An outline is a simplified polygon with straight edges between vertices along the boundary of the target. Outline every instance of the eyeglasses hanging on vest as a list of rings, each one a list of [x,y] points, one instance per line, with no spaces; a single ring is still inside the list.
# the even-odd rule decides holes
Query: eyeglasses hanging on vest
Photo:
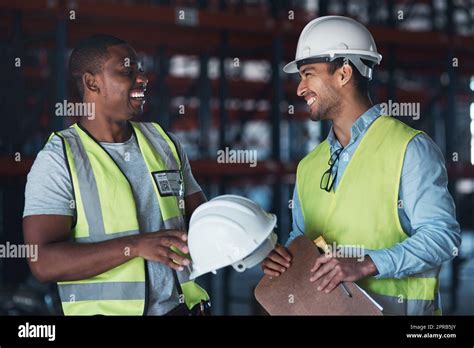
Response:
[[[320,184],[320,188],[328,192],[330,192],[332,189],[336,180],[337,176],[337,169],[333,176],[333,169],[339,158],[341,152],[342,152],[343,148],[338,148],[330,157],[328,163],[329,167],[328,170],[326,170],[322,176]]]

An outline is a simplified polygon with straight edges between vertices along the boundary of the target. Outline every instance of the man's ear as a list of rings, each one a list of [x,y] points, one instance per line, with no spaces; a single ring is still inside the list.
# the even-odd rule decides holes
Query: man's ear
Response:
[[[352,66],[348,63],[344,63],[340,69],[339,70],[339,75],[340,79],[339,79],[341,86],[343,86],[347,84],[351,79],[352,78],[353,70]]]
[[[99,91],[98,83],[95,76],[91,73],[87,72],[83,74],[82,79],[84,85],[86,89],[94,93]]]

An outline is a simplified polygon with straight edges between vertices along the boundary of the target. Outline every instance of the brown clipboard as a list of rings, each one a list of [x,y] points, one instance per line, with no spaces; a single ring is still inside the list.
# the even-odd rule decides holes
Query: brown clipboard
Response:
[[[265,275],[257,285],[254,293],[257,300],[270,315],[383,315],[379,308],[352,282],[343,282],[351,297],[340,285],[328,294],[318,291],[317,287],[323,279],[319,279],[312,284],[309,280],[311,275],[310,271],[317,257],[320,253],[318,249],[310,239],[305,236],[296,237],[289,247],[289,251],[292,255],[291,267],[278,277],[272,277]]]

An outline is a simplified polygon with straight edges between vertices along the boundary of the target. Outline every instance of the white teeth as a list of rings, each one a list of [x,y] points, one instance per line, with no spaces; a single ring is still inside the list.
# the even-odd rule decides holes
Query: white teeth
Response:
[[[307,100],[307,105],[311,106],[316,100],[316,98],[314,97],[310,98],[312,99]]]
[[[144,98],[144,93],[143,91],[141,92],[132,92],[131,95],[132,98]]]

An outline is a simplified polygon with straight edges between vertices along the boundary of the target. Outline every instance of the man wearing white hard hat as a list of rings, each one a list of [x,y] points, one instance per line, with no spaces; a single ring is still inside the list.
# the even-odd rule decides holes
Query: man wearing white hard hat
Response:
[[[382,57],[378,52],[372,35],[363,25],[352,19],[339,16],[326,16],[310,21],[303,30],[298,41],[295,60],[284,66],[286,73],[299,73],[301,79],[296,93],[308,103],[311,121],[329,120],[333,123],[327,138],[299,163],[293,201],[293,228],[286,246],[298,235],[306,235],[313,240],[321,234],[328,244],[348,250],[348,246],[360,246],[364,251],[363,261],[358,257],[341,257],[339,252],[319,257],[308,275],[308,282],[321,281],[316,291],[330,292],[342,281],[355,281],[383,306],[385,314],[408,315],[432,315],[441,314],[439,290],[439,272],[441,264],[455,257],[461,240],[459,225],[456,220],[453,200],[447,189],[447,176],[442,152],[428,136],[383,113],[380,105],[373,105],[368,92],[375,65],[380,64]],[[291,265],[291,256],[284,246],[278,245],[261,265],[265,273],[277,277]]]

